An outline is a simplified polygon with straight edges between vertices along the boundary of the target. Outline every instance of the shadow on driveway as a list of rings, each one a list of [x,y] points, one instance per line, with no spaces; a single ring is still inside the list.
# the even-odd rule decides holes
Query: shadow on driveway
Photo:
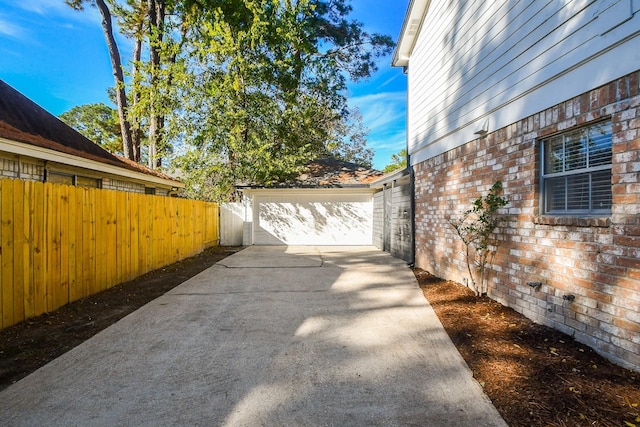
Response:
[[[125,318],[78,347],[0,393],[0,415],[4,425],[107,425],[306,426],[345,425],[496,426],[505,424],[477,384],[417,286],[413,273],[403,262],[371,247],[253,247],[232,255]]]

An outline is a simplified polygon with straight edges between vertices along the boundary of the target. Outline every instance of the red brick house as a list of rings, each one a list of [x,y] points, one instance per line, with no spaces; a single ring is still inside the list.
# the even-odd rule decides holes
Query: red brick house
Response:
[[[559,329],[619,364],[640,370],[640,3],[627,0],[555,2],[521,1],[456,2],[411,0],[392,64],[404,68],[408,77],[408,154],[415,181],[415,265],[442,277],[464,283],[468,276],[462,244],[447,220],[468,208],[474,199],[485,194],[494,182],[502,180],[509,205],[504,211],[508,219],[498,231],[499,246],[490,268],[490,296],[540,323]]]

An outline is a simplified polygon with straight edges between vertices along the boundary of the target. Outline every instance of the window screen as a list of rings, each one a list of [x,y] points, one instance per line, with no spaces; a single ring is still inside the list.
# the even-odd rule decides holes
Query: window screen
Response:
[[[542,141],[542,161],[543,209],[545,214],[570,214],[587,215],[610,214],[612,199],[611,185],[612,131],[611,121],[606,121],[549,138]]]

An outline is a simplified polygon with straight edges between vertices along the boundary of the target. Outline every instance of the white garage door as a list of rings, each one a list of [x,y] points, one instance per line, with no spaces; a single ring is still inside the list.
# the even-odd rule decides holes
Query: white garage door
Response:
[[[253,229],[254,233],[253,244],[260,245],[372,245],[372,197],[371,193],[353,192],[341,193],[337,191],[310,190],[302,192],[275,191],[264,194],[255,194],[253,201]]]

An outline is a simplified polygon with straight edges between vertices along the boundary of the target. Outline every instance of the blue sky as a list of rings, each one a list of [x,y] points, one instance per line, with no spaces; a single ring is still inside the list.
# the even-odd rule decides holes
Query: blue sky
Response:
[[[0,0],[0,78],[52,113],[58,115],[77,105],[100,102],[109,103],[106,90],[114,84],[107,50],[100,23],[100,17],[96,8],[88,8],[84,13],[76,12],[64,4],[64,0]],[[380,59],[378,72],[366,81],[349,85],[350,105],[360,108],[364,122],[369,130],[368,143],[375,150],[374,167],[382,168],[389,163],[391,155],[405,147],[406,99],[406,78],[400,69],[390,67],[391,57]],[[354,10],[351,16],[364,23],[367,31],[387,34],[397,40],[409,0],[352,0]],[[124,40],[119,40],[123,61],[131,57],[130,48]]]

